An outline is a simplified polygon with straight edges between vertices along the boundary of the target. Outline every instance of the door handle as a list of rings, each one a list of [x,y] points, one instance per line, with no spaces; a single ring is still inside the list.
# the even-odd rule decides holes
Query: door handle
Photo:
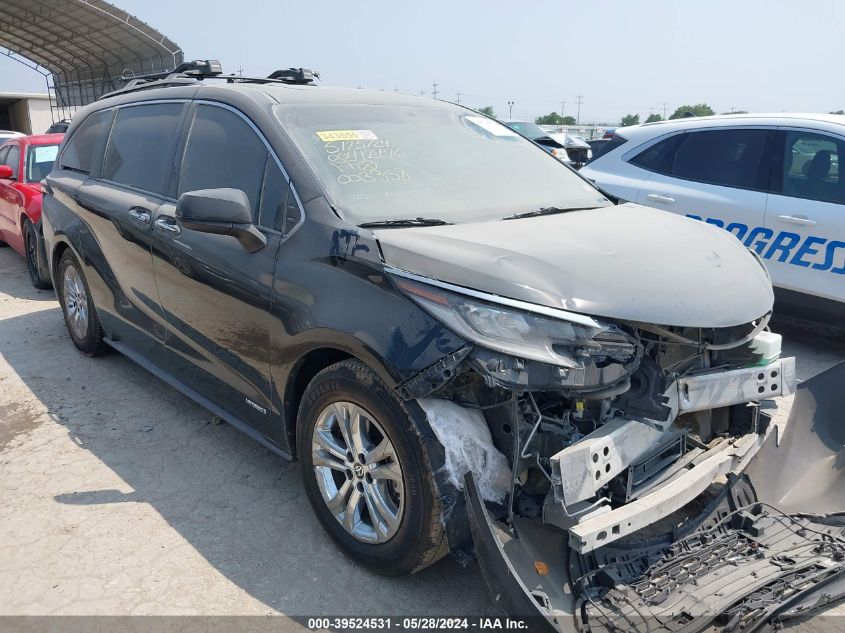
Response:
[[[804,216],[778,215],[778,219],[784,222],[794,224],[805,226],[816,226],[817,222]]]
[[[675,199],[670,197],[657,194],[648,194],[647,199],[652,201],[661,203],[666,204],[673,204],[675,201]]]
[[[142,207],[131,207],[128,212],[129,216],[133,219],[144,224],[149,224],[151,217],[150,212]]]
[[[170,221],[166,218],[159,218],[154,223],[157,228],[164,231],[177,235],[181,234],[181,229],[178,224]]]

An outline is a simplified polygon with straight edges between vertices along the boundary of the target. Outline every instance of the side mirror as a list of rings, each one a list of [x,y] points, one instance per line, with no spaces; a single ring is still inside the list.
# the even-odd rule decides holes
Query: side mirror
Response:
[[[250,201],[242,190],[227,188],[188,191],[179,196],[176,207],[176,219],[184,228],[200,232],[233,236],[251,253],[259,250],[268,244],[265,236],[253,225]]]
[[[15,176],[11,167],[7,165],[0,165],[0,179],[11,179]]]

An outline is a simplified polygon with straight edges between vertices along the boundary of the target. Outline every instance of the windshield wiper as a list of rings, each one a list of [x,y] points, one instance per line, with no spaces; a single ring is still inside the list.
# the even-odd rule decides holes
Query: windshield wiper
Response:
[[[431,218],[425,218],[420,217],[411,219],[388,219],[363,223],[357,226],[364,228],[389,227],[402,227],[425,226],[430,226],[449,225],[453,223],[441,219]]]
[[[565,208],[555,207],[545,207],[535,210],[523,213],[519,213],[503,218],[504,220],[515,219],[562,213],[573,211],[592,210],[600,207],[589,206],[591,207],[569,207]]]

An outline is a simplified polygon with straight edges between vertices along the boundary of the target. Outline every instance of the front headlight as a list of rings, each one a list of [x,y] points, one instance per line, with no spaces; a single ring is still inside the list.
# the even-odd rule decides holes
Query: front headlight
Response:
[[[553,148],[550,152],[552,156],[564,162],[569,162],[569,158],[567,153],[565,149],[559,148]]]
[[[585,358],[600,356],[616,357],[628,357],[634,354],[635,348],[631,340],[615,327],[600,323],[588,317],[582,319],[584,323],[573,322],[475,298],[415,280],[394,276],[393,281],[406,295],[459,336],[480,346],[518,357],[570,368],[581,367]]]

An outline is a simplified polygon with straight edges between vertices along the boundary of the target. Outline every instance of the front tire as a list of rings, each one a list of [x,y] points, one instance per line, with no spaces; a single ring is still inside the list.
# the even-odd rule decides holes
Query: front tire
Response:
[[[44,280],[40,274],[38,264],[38,238],[36,228],[28,218],[24,223],[23,232],[26,261],[31,281],[34,287],[38,289],[48,289],[52,287],[52,283],[48,280]]]
[[[68,332],[74,344],[80,351],[89,356],[98,356],[106,352],[106,344],[103,339],[103,332],[100,324],[89,288],[80,264],[70,250],[66,250],[60,259],[57,279],[58,285],[57,291],[59,298]]]
[[[436,492],[433,476],[409,412],[405,406],[371,369],[358,360],[345,360],[319,372],[307,387],[300,406],[297,427],[297,448],[305,490],[316,516],[328,534],[346,555],[370,570],[383,575],[401,575],[415,572],[439,560],[448,550],[439,497]]]

